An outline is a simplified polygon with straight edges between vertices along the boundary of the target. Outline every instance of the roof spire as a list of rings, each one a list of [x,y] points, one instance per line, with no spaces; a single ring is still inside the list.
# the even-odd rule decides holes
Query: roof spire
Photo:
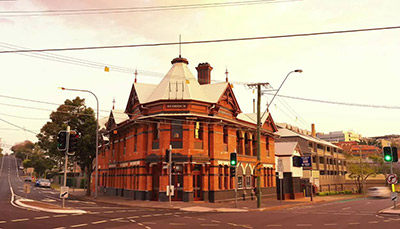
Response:
[[[175,58],[171,61],[171,64],[180,63],[184,63],[188,65],[189,63],[187,59],[182,57],[181,56],[181,35],[179,35],[179,57]]]
[[[181,33],[179,36],[179,58],[181,58]]]
[[[115,101],[116,103],[115,98],[114,96],[112,103],[113,103],[112,110],[116,109],[115,108]]]
[[[228,82],[228,75],[229,73],[226,66],[226,73],[225,71],[226,77],[226,82]]]
[[[135,75],[134,82],[135,83],[137,83],[137,77],[138,73],[136,68],[134,74]]]

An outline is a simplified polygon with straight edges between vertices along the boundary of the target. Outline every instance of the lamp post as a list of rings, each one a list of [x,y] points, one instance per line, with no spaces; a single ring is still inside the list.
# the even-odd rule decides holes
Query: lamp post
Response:
[[[295,72],[299,73],[304,72],[300,69],[296,69],[288,73],[287,75],[274,95],[271,101],[267,106],[267,107],[263,114],[261,116],[261,109],[260,111],[261,103],[261,86],[267,86],[268,84],[269,83],[264,83],[248,84],[249,87],[256,87],[257,89],[257,162],[260,163],[261,159],[261,121],[266,112],[268,111],[269,107],[281,88],[288,77],[291,73]],[[257,190],[256,194],[257,198],[257,208],[261,208],[261,177],[257,176]]]
[[[99,102],[97,96],[92,92],[88,90],[74,89],[60,87],[61,90],[73,91],[84,92],[92,94],[95,98],[97,103],[97,107],[96,122],[96,153],[95,162],[96,166],[95,171],[95,194],[94,198],[96,199],[97,198],[98,180],[98,142],[99,138],[98,134],[99,126]]]

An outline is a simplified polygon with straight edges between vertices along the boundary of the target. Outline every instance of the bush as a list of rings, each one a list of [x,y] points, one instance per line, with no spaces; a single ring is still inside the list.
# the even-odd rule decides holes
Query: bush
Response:
[[[85,188],[86,186],[86,179],[82,179],[80,184],[80,188]]]
[[[352,194],[352,191],[346,190],[344,191],[330,191],[320,192],[315,195],[320,196],[324,196],[333,195],[348,194]]]

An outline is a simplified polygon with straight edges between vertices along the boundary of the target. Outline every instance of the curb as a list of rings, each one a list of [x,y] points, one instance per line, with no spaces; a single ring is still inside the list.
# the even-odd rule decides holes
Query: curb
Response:
[[[32,209],[40,211],[48,212],[53,213],[58,213],[63,214],[61,213],[68,214],[83,214],[87,213],[87,212],[83,210],[69,209],[51,209],[39,207],[37,207],[22,203],[21,201],[31,202],[35,202],[34,200],[28,199],[20,199],[15,201],[15,204],[21,207]],[[37,200],[36,202],[38,202]]]

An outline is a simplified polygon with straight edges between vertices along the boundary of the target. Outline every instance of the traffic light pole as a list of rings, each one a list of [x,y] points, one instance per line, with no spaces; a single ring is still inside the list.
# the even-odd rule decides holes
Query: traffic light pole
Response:
[[[168,168],[169,180],[168,192],[169,194],[169,203],[171,207],[172,205],[172,192],[171,188],[172,184],[172,165],[171,167],[172,163],[172,145],[170,145],[169,148],[170,151],[169,156]]]
[[[68,156],[69,145],[70,131],[70,126],[67,126],[66,143],[65,159],[64,168],[64,177],[63,186],[66,187],[67,176],[67,172]],[[65,198],[62,198],[62,208],[66,207],[65,206]]]

